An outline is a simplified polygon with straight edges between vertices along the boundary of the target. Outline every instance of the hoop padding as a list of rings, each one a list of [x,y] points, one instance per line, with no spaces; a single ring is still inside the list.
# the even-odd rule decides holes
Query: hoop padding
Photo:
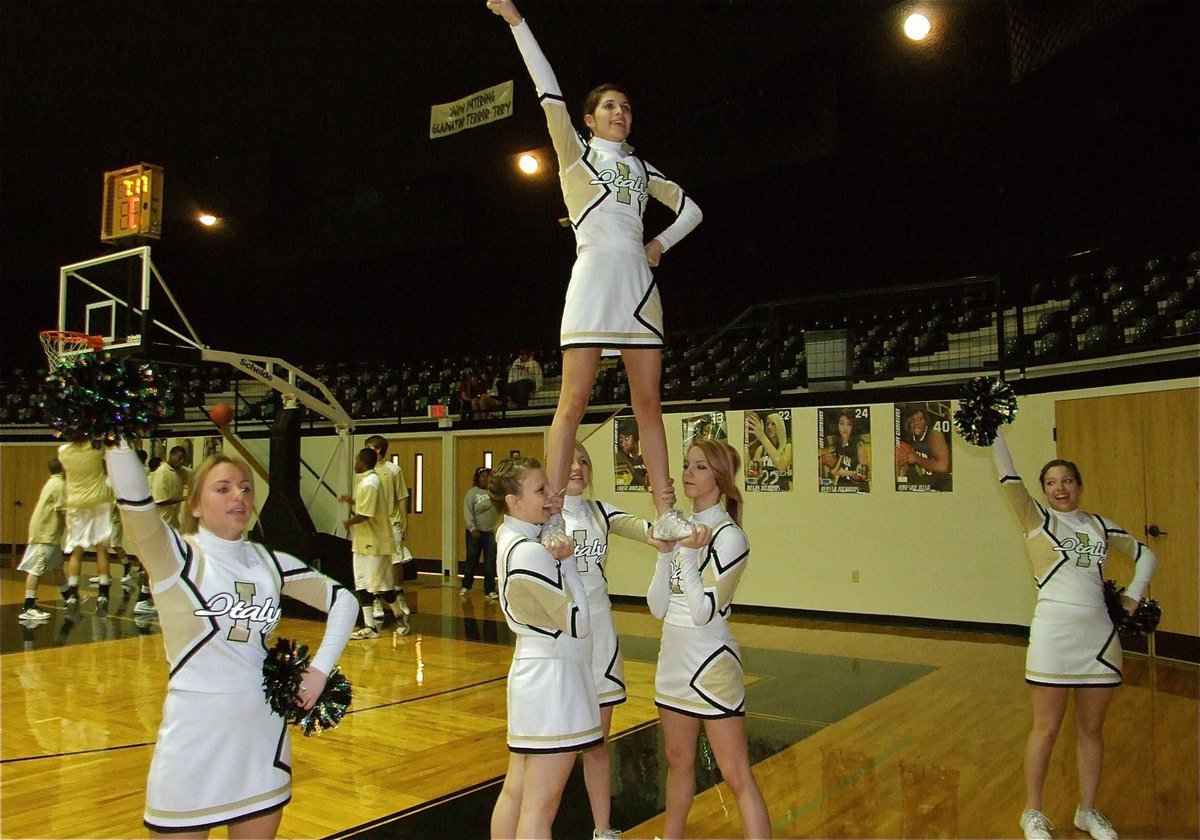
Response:
[[[47,359],[50,369],[58,369],[78,355],[103,349],[104,341],[102,336],[62,330],[44,330],[39,333],[39,338]]]

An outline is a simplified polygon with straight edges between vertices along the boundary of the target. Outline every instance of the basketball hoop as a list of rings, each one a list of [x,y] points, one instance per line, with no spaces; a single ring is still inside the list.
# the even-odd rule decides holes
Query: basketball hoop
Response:
[[[80,332],[57,330],[44,330],[38,334],[50,368],[52,370],[62,367],[68,360],[84,353],[102,350],[104,346],[103,336],[85,334]]]

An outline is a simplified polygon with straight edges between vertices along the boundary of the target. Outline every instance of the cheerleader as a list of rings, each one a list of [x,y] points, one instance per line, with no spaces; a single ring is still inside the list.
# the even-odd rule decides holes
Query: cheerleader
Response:
[[[676,540],[691,533],[691,524],[666,501],[669,467],[659,392],[663,341],[662,306],[652,272],[665,252],[697,226],[703,215],[678,185],[634,153],[627,140],[633,120],[626,92],[611,83],[595,88],[585,99],[583,120],[592,136],[585,138],[573,127],[557,80],[529,27],[510,0],[486,0],[488,8],[509,23],[543,106],[559,165],[560,182],[577,243],[577,256],[567,293],[560,333],[563,361],[560,395],[548,442],[549,480],[555,501],[565,488],[574,440],[593,388],[600,356],[620,354],[625,365],[658,518],[653,529],[659,539]],[[676,212],[676,220],[665,230],[644,244],[642,218],[648,195]],[[556,514],[542,538],[546,540],[565,539],[562,521]]]
[[[696,532],[673,549],[663,542],[647,598],[652,613],[665,622],[656,673],[655,699],[663,729],[668,765],[664,838],[682,838],[695,790],[695,749],[702,722],[721,773],[737,800],[746,837],[769,837],[771,829],[767,808],[751,769],[744,719],[744,680],[739,647],[728,625],[734,592],[748,562],[749,542],[740,526],[742,499],[735,482],[739,466],[738,452],[722,441],[696,440],[688,451],[683,464],[683,491],[692,502]]]
[[[517,638],[507,686],[508,740],[510,758],[506,776],[491,819],[492,838],[548,838],[576,753],[603,744],[599,713],[591,674],[590,617],[586,592],[572,558],[573,546],[569,540],[556,556],[538,541],[539,531],[549,516],[550,497],[545,475],[536,459],[505,459],[495,469],[488,489],[493,505],[505,517],[497,532],[501,604],[509,627]]]
[[[1083,483],[1076,464],[1055,458],[1043,467],[1038,477],[1049,508],[1032,498],[1019,477],[1002,434],[991,446],[1001,487],[1019,517],[1038,592],[1026,661],[1026,681],[1029,685],[1034,718],[1025,753],[1026,806],[1019,821],[1026,838],[1050,839],[1053,826],[1042,811],[1042,792],[1054,743],[1064,716],[1069,690],[1074,689],[1080,800],[1074,818],[1074,826],[1099,840],[1116,840],[1118,833],[1094,805],[1103,756],[1102,726],[1112,694],[1122,681],[1122,647],[1104,600],[1104,565],[1110,545],[1126,552],[1135,559],[1135,574],[1122,602],[1131,614],[1148,587],[1157,559],[1151,550],[1108,519],[1078,509]]]
[[[144,823],[154,834],[204,838],[214,826],[226,825],[231,838],[274,837],[291,794],[291,748],[285,720],[271,711],[261,684],[268,639],[281,616],[280,601],[284,594],[329,613],[323,640],[301,682],[297,701],[305,708],[313,707],[353,628],[357,608],[353,594],[296,558],[247,541],[244,535],[254,508],[254,483],[247,464],[220,453],[207,457],[192,477],[179,532],[163,521],[151,495],[146,473],[133,450],[123,444],[106,452],[107,470],[117,495],[126,534],[151,578],[169,667],[167,694],[148,778]]]
[[[617,837],[619,833],[611,828],[611,761],[607,744],[614,707],[626,701],[624,666],[612,617],[605,570],[610,536],[617,535],[646,544],[649,523],[603,502],[584,498],[583,493],[591,485],[592,465],[584,444],[576,442],[569,474],[563,511],[567,532],[575,541],[575,559],[588,601],[591,625],[590,654],[596,701],[599,707],[603,742],[583,752],[584,777],[595,827],[592,840],[604,840]]]

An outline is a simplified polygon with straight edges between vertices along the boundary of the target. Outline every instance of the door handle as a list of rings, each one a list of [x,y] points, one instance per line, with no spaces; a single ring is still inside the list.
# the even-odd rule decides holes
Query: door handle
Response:
[[[1155,537],[1166,536],[1168,532],[1161,531],[1155,523],[1146,528],[1146,533],[1150,536]]]

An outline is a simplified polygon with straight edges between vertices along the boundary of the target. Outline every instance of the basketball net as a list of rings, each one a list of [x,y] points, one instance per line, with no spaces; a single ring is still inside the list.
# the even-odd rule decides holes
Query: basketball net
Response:
[[[103,338],[78,332],[57,330],[47,330],[39,332],[39,338],[47,359],[50,371],[56,370],[62,367],[83,353],[96,351],[104,348]]]

